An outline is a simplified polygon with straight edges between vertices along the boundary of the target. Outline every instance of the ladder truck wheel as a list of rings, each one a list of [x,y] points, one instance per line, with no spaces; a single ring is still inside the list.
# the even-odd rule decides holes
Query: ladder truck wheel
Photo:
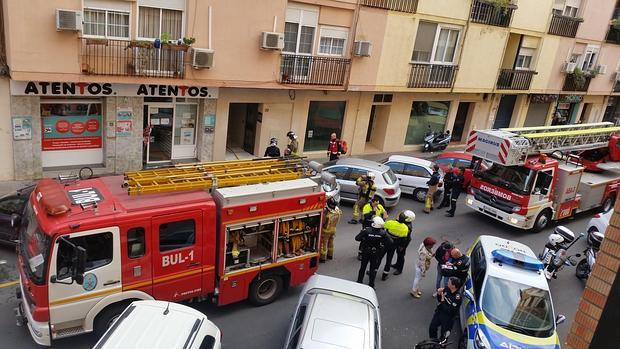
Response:
[[[534,225],[531,230],[536,233],[539,232],[545,228],[546,228],[549,223],[551,216],[551,212],[547,209],[544,210],[538,214],[535,220]]]
[[[610,211],[613,207],[615,203],[616,199],[616,195],[615,193],[611,193],[605,200],[602,206],[602,211],[605,212],[605,213]]]
[[[277,275],[265,275],[256,277],[251,284],[249,290],[249,300],[253,305],[260,306],[271,303],[278,298],[283,289],[283,282],[281,277]]]

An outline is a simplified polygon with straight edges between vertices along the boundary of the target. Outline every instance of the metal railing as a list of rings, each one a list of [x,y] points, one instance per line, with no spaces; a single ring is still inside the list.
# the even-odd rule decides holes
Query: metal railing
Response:
[[[587,92],[592,78],[590,77],[585,77],[585,82],[583,83],[578,83],[575,78],[575,75],[571,74],[567,75],[566,75],[564,83],[562,90],[566,91]]]
[[[529,90],[533,76],[538,74],[534,71],[522,70],[502,69],[499,76],[497,83],[497,89],[510,90]]]
[[[364,6],[371,7],[386,9],[396,11],[410,13],[416,13],[418,4],[418,0],[361,0],[360,4]]]
[[[152,43],[144,41],[133,41],[106,39],[81,38],[81,70],[83,74],[94,75],[137,76],[164,78],[184,78],[185,72],[185,62],[189,46],[182,45],[162,44],[159,48],[155,48]]]
[[[574,38],[578,30],[580,24],[583,20],[580,18],[565,16],[554,13],[551,22],[548,33],[554,35]]]
[[[474,0],[470,16],[472,22],[502,27],[509,27],[511,20],[515,8],[514,6],[508,6],[504,7],[493,4],[483,0]]]
[[[411,69],[407,87],[412,88],[450,88],[453,86],[458,69],[457,65],[420,64],[419,64],[415,63],[411,65]]]
[[[620,29],[615,27],[612,25],[608,26],[610,27],[606,37],[606,42],[616,44],[620,44]]]
[[[345,82],[351,63],[350,59],[343,58],[312,56],[289,54],[282,54],[281,59],[279,82],[285,84],[315,85],[330,86],[343,86]]]

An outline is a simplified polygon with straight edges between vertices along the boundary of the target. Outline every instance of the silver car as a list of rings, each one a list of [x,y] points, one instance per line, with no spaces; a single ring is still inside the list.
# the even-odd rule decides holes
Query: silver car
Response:
[[[401,194],[401,190],[397,178],[389,167],[372,161],[354,158],[345,158],[336,161],[328,163],[324,170],[336,176],[337,181],[340,185],[340,197],[342,201],[355,202],[358,197],[358,187],[356,184],[356,179],[371,172],[375,174],[375,183],[377,190],[375,195],[379,197],[381,204],[385,207],[393,207],[398,204]]]

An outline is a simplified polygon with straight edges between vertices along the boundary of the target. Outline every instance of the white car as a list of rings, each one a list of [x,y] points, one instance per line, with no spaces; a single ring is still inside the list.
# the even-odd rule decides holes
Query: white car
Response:
[[[590,235],[594,232],[598,232],[604,235],[607,228],[609,224],[610,219],[614,211],[615,210],[610,210],[604,213],[598,213],[588,222],[587,227],[587,235],[588,241],[592,241]]]
[[[381,326],[378,302],[374,289],[368,286],[354,282],[321,275],[314,275],[306,283],[299,300],[288,331],[284,349],[317,349],[321,348],[358,349],[381,349]]]
[[[148,300],[132,302],[106,332],[92,349],[140,348],[157,349],[221,349],[221,332],[203,313],[184,305],[163,301]]]
[[[414,157],[398,155],[393,155],[381,162],[390,168],[397,178],[402,192],[413,195],[416,201],[424,202],[428,188],[427,183],[433,172],[434,163],[430,161]],[[444,188],[440,187],[436,195],[439,196]],[[441,177],[443,180],[443,171],[439,169]]]

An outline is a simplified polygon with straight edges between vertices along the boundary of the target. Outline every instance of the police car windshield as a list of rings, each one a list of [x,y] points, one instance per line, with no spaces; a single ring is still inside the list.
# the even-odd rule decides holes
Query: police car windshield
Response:
[[[507,189],[520,194],[526,195],[530,192],[533,180],[535,176],[535,172],[527,168],[519,166],[504,166],[497,164],[493,164],[490,168],[485,171],[476,172],[476,177],[486,180],[490,183]]]
[[[482,296],[481,307],[486,317],[495,324],[509,330],[531,336],[545,338],[553,335],[555,329],[554,326],[553,311],[549,291],[511,281],[490,276],[486,282]]]

